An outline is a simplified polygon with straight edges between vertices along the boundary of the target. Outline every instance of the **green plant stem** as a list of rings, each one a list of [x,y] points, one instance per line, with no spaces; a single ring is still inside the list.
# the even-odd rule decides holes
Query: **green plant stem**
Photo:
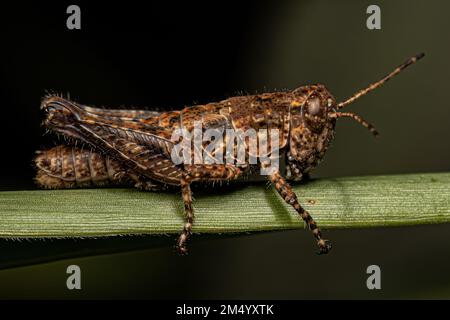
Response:
[[[144,192],[132,189],[73,189],[69,190],[0,191],[0,237],[9,238],[76,237],[93,237],[136,234],[165,234],[178,233],[183,225],[183,204],[179,193],[158,193]],[[382,176],[351,177],[313,180],[303,184],[296,184],[294,188],[302,204],[313,216],[322,228],[339,228],[399,226],[450,222],[450,173],[432,173]],[[211,233],[242,232],[304,228],[304,224],[292,208],[284,203],[272,188],[266,188],[264,184],[219,189],[211,194],[203,189],[196,192],[194,204],[196,219],[194,227],[194,233]]]

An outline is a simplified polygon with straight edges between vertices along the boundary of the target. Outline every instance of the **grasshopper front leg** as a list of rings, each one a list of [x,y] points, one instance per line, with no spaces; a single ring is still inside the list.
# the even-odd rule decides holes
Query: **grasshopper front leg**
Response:
[[[311,216],[299,203],[296,195],[292,188],[288,183],[281,175],[279,171],[275,171],[269,176],[269,180],[286,203],[290,204],[297,212],[302,218],[305,222],[311,231],[318,242],[319,250],[318,254],[326,254],[331,250],[332,246],[330,242],[322,238],[322,235],[320,230],[316,223]]]
[[[178,239],[177,244],[178,252],[183,255],[189,253],[186,247],[186,243],[192,232],[192,228],[194,221],[194,215],[192,203],[192,194],[190,186],[192,182],[199,181],[207,181],[230,180],[236,179],[242,172],[240,169],[232,165],[190,165],[185,167],[185,171],[182,175],[180,182],[183,201],[184,202],[185,218],[185,223],[182,231]]]

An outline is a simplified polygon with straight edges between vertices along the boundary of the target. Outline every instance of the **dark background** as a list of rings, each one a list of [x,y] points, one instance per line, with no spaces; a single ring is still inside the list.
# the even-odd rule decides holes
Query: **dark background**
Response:
[[[450,45],[448,41],[450,2],[436,1],[376,1],[382,11],[382,30],[370,31],[366,27],[368,1],[268,1],[144,4],[140,2],[76,2],[81,8],[82,30],[66,29],[66,7],[72,3],[39,3],[1,4],[0,94],[2,151],[0,159],[0,186],[2,190],[33,189],[31,160],[35,150],[52,144],[56,137],[42,134],[40,100],[47,89],[68,94],[77,101],[93,106],[152,108],[175,108],[223,99],[241,92],[255,93],[319,82],[326,84],[339,100],[379,78],[412,55],[425,51],[425,58],[380,89],[363,98],[349,108],[373,122],[382,133],[376,140],[363,128],[349,120],[339,121],[335,143],[313,177],[448,171],[450,162],[449,127],[450,108],[448,101]],[[69,240],[39,241],[23,243],[0,241],[5,260],[29,254],[46,256],[57,248],[61,256],[69,256],[83,248],[136,248],[141,250],[81,258],[0,270],[0,298],[379,298],[450,298],[449,256],[450,226],[426,226],[421,227],[366,230],[331,230],[326,232],[337,246],[330,256],[318,257],[313,254],[308,232],[294,231],[209,239],[198,235],[191,243],[192,255],[178,258],[169,244],[145,250],[145,243],[154,243],[153,239],[131,240]],[[83,290],[76,292],[65,289],[66,266],[77,263],[82,268]],[[379,264],[382,270],[382,291],[367,291],[365,269],[371,264]]]

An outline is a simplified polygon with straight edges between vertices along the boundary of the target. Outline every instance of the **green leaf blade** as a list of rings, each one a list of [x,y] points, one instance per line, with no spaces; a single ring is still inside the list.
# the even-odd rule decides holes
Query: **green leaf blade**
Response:
[[[10,191],[0,192],[0,238],[46,238],[91,237],[142,234],[174,234],[179,232],[183,224],[183,204],[179,193],[158,193],[144,192],[132,189],[74,189],[70,190],[50,190]],[[313,216],[322,228],[344,228],[394,226],[400,226],[450,222],[450,173],[417,174],[339,178],[314,180],[304,184],[295,185],[294,189],[301,203]],[[194,233],[217,233],[262,231],[304,228],[304,224],[291,207],[285,204],[272,188],[267,188],[262,184],[247,186],[210,194],[204,191],[196,192],[194,204],[196,219],[194,227]]]

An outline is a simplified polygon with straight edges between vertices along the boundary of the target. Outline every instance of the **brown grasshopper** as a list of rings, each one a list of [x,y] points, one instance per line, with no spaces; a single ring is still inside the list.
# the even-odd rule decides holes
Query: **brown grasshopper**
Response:
[[[192,232],[194,217],[192,202],[191,183],[251,179],[261,174],[257,171],[266,164],[262,161],[255,164],[247,162],[236,164],[187,163],[175,164],[171,154],[175,144],[172,138],[175,129],[193,130],[195,122],[200,122],[203,130],[209,129],[260,130],[277,129],[280,134],[277,139],[279,156],[283,163],[279,169],[271,171],[267,178],[284,200],[296,210],[316,238],[321,253],[328,253],[332,244],[323,238],[320,230],[310,214],[303,209],[287,180],[299,181],[321,161],[334,136],[336,120],[345,117],[352,118],[376,135],[377,131],[373,126],[356,114],[338,111],[381,85],[424,56],[420,54],[409,59],[386,76],[339,104],[323,84],[303,86],[291,91],[232,97],[223,101],[187,107],[179,111],[162,112],[139,110],[112,110],[90,107],[69,100],[57,95],[46,95],[40,105],[47,115],[44,124],[47,128],[72,140],[91,146],[89,151],[73,144],[60,145],[45,151],[38,151],[35,160],[37,171],[36,182],[44,188],[66,188],[118,184],[131,184],[144,190],[158,191],[175,186],[181,188],[185,211],[185,223],[177,242],[177,248],[181,254],[187,253],[186,243]],[[249,154],[249,139],[244,139],[245,152]],[[237,152],[235,147],[226,154]],[[226,147],[224,142],[218,149]]]

